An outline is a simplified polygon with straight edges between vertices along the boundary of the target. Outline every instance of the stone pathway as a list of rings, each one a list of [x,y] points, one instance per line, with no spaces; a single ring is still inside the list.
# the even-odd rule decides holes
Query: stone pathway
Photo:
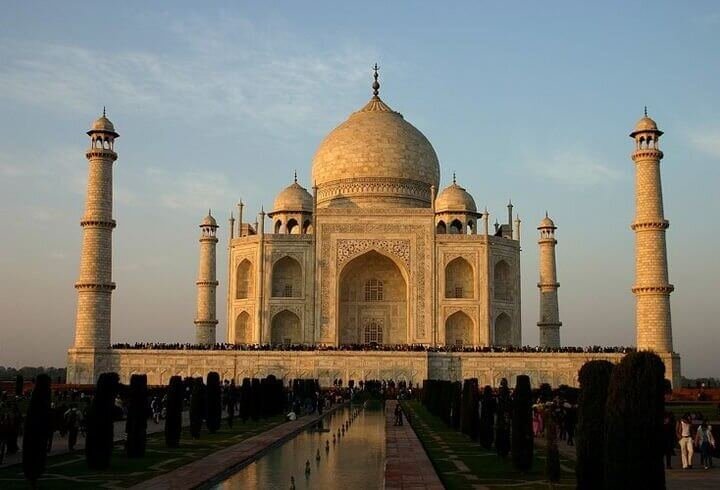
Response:
[[[386,452],[385,485],[386,490],[405,489],[432,489],[440,490],[444,488],[427,455],[421,443],[407,420],[400,426],[393,426],[395,402],[388,401],[386,405]]]
[[[56,432],[53,439],[52,449],[48,456],[60,455],[69,453],[68,446],[67,436],[61,437],[58,431]],[[21,448],[19,452],[13,455],[6,455],[3,462],[0,467],[4,467],[21,463],[22,461],[22,436],[20,436],[18,442]],[[115,441],[122,441],[126,439],[125,428],[125,420],[114,422],[114,429]],[[164,431],[164,420],[161,420],[159,424],[155,424],[152,420],[148,420],[147,431],[147,435]],[[78,435],[78,439],[75,448],[75,452],[82,451],[85,446],[85,440],[84,436]],[[183,412],[183,427],[189,426],[189,411]]]
[[[301,417],[294,421],[284,423],[232,446],[220,450],[196,461],[154,478],[141,483],[131,488],[156,490],[165,489],[188,489],[207,485],[211,482],[217,482],[235,472],[255,460],[269,449],[291,438],[329,413],[344,405],[338,405],[321,416],[315,415]]]

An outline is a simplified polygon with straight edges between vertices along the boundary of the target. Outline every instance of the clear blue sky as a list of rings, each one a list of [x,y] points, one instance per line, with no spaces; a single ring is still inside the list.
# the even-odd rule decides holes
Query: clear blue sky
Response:
[[[221,222],[220,297],[224,296],[226,220],[235,202],[242,196],[252,213],[271,206],[274,195],[291,181],[293,168],[307,186],[312,155],[323,136],[369,99],[371,65],[377,61],[381,67],[382,97],[429,137],[440,158],[445,184],[454,170],[479,205],[502,217],[509,196],[523,219],[523,339],[528,345],[537,343],[537,279],[536,226],[547,208],[557,224],[562,342],[571,345],[634,343],[633,256],[633,171],[628,134],[646,106],[664,131],[663,179],[668,235],[675,347],[682,355],[684,375],[720,375],[718,228],[720,171],[720,5],[716,2],[452,2],[337,2],[173,3],[22,2],[5,2],[0,20],[0,245],[0,365],[61,364],[72,341],[81,232],[79,227],[87,168],[85,131],[105,105],[121,136],[117,146],[114,252],[113,340],[192,340],[199,221],[210,206]],[[221,300],[218,310],[224,332],[225,308]]]

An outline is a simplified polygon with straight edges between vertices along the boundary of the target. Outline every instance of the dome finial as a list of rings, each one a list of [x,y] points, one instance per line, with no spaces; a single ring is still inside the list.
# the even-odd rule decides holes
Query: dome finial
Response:
[[[456,185],[456,174],[457,173],[453,172],[453,185]]]
[[[647,106],[644,106],[644,116],[647,117],[648,115],[647,110]]]
[[[297,172],[295,168],[294,173],[294,183],[297,183]]]
[[[103,117],[106,117],[106,108],[107,107],[103,106]]]
[[[379,91],[380,85],[378,81],[379,74],[378,73],[379,68],[377,64],[378,63],[375,63],[373,68],[374,74],[373,73],[374,81],[372,85],[373,91],[373,95],[377,97],[379,95]]]

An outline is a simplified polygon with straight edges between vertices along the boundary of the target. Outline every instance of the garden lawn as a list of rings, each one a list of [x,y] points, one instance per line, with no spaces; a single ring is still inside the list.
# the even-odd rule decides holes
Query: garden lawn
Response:
[[[74,489],[81,488],[125,488],[154,477],[199,459],[221,449],[238,443],[245,439],[261,433],[283,422],[284,416],[277,416],[271,418],[244,422],[235,418],[233,429],[229,429],[224,419],[220,430],[214,434],[210,434],[204,429],[199,440],[194,440],[190,437],[189,428],[183,428],[180,448],[166,448],[163,431],[148,436],[146,453],[143,458],[131,459],[127,458],[124,451],[124,445],[121,441],[115,445],[110,469],[105,471],[91,471],[87,467],[83,450],[55,456],[48,458],[46,470],[39,483],[40,488]],[[12,489],[27,489],[28,485],[23,476],[22,465],[18,464],[10,467],[0,468],[0,486],[3,490]]]
[[[510,488],[515,489],[545,489],[549,486],[545,476],[545,450],[536,446],[532,470],[523,474],[513,468],[510,455],[507,459],[502,459],[493,451],[486,450],[463,434],[449,427],[440,419],[432,415],[417,401],[403,402],[404,408],[418,437],[422,443],[438,475],[447,489],[466,489],[480,484],[483,488],[496,489]],[[574,462],[561,457],[561,482],[554,488],[575,488]]]

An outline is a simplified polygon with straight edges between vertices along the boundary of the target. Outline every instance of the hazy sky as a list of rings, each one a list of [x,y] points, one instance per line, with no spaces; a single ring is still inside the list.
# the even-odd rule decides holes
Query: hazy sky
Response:
[[[646,104],[665,134],[660,143],[666,155],[662,168],[668,236],[674,340],[686,376],[720,375],[718,228],[720,170],[720,5],[716,2],[468,2],[337,2],[173,3],[121,2],[17,2],[4,2],[0,19],[0,308],[0,365],[63,365],[73,334],[84,190],[87,173],[85,131],[105,106],[120,135],[114,172],[115,200],[113,327],[113,341],[192,341],[199,223],[210,206],[220,222],[219,298],[225,297],[227,217],[239,197],[248,203],[248,216],[271,206],[274,195],[291,181],[294,168],[308,187],[312,154],[323,136],[369,99],[372,63],[381,64],[381,96],[428,137],[441,160],[443,186],[455,172],[481,208],[503,217],[509,196],[523,219],[523,342],[538,343],[537,224],[547,208],[557,225],[559,292],[563,344],[634,344],[633,253],[633,169],[629,133]],[[225,304],[220,300],[218,338],[225,338]]]

